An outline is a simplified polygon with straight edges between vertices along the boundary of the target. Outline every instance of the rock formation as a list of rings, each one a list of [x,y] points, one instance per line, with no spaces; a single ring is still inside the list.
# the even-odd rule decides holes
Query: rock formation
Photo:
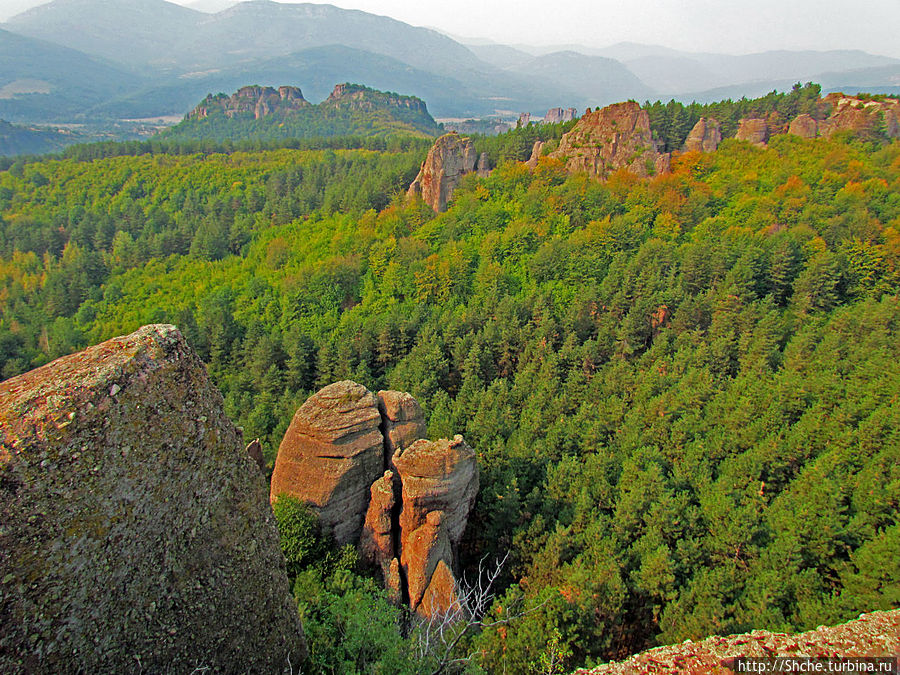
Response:
[[[483,177],[489,176],[491,171],[490,158],[486,152],[481,152],[477,161],[475,170],[478,176]]]
[[[238,431],[224,414],[222,397],[209,380],[203,365],[173,325],[154,325],[101,344],[0,383],[0,617],[0,672],[168,672],[174,664],[201,665],[220,672],[278,672],[301,661],[305,648],[295,604],[291,598],[277,531],[259,470],[247,454]]]
[[[769,139],[769,130],[767,120],[760,118],[748,118],[740,120],[736,136],[737,140],[744,140],[761,147],[766,145]]]
[[[275,89],[271,87],[247,86],[240,89],[230,97],[224,94],[210,95],[202,102],[188,115],[188,119],[207,117],[212,110],[221,109],[227,117],[234,117],[240,114],[253,115],[256,120],[276,112],[294,111],[310,107],[310,103],[304,99],[301,91],[298,87],[284,86]]]
[[[408,193],[410,196],[421,195],[422,199],[438,213],[446,210],[449,199],[463,176],[475,170],[476,162],[476,152],[471,139],[461,137],[454,132],[439,137],[430,149],[417,177],[410,186]]]
[[[261,471],[265,471],[265,462],[262,450],[260,439],[258,438],[252,441],[247,445],[245,450],[250,458],[255,462]]]
[[[326,527],[341,535],[340,543],[358,541],[362,559],[379,570],[393,598],[408,600],[412,609],[428,616],[449,610],[456,601],[455,554],[478,490],[478,470],[474,451],[458,435],[452,440],[424,441],[426,428],[420,406],[409,393],[382,391],[375,395],[353,382],[338,382],[317,393],[299,408],[280,448],[271,490],[272,499],[286,493],[311,504]],[[367,461],[347,462],[343,448],[352,446],[367,456]],[[368,456],[377,456],[378,462],[369,462]],[[342,462],[336,471],[330,462]],[[365,485],[363,497],[358,486]]]
[[[576,123],[575,127],[561,138],[559,148],[549,155],[563,160],[570,172],[584,171],[603,180],[613,171],[624,168],[641,177],[665,173],[670,170],[670,155],[659,153],[652,136],[648,114],[635,102],[618,103],[586,114]]]
[[[364,387],[348,380],[328,385],[311,397],[298,409],[280,445],[271,481],[270,498],[274,501],[281,495],[295,496],[310,504],[317,513],[324,528],[331,532],[339,545],[358,542],[370,499],[370,488],[375,478],[384,472],[384,441],[380,430],[381,416],[375,395]]]
[[[565,122],[574,120],[577,116],[577,112],[575,108],[570,108],[564,109],[559,107],[549,109],[543,121],[546,124]]]
[[[399,519],[400,532],[401,564],[407,576],[411,609],[417,610],[431,582],[439,562],[443,561],[448,568],[452,568],[456,550],[466,525],[468,516],[478,491],[478,471],[474,452],[458,434],[452,441],[446,439],[438,441],[419,440],[406,449],[395,452],[392,459],[402,485],[402,508]]]
[[[807,114],[801,114],[792,120],[789,126],[788,133],[797,136],[804,138],[811,139],[818,137],[818,122],[811,116]]]
[[[689,152],[693,151],[700,152],[714,152],[718,147],[722,139],[721,130],[718,121],[713,118],[701,118],[695,125],[687,137],[684,146],[684,151]]]
[[[536,168],[544,148],[544,142],[540,141],[536,141],[533,147],[531,155],[529,159],[525,164],[532,170]]]
[[[624,661],[601,665],[593,669],[576,671],[576,675],[647,675],[659,673],[690,673],[694,675],[716,675],[734,672],[734,660],[739,657],[754,658],[775,656],[821,658],[877,656],[894,656],[900,653],[900,609],[860,615],[859,619],[833,627],[820,627],[815,630],[800,634],[784,634],[758,630],[747,634],[724,637],[712,637],[696,642],[688,640],[681,644],[655,648],[635,655]]]
[[[517,128],[522,128],[527,127],[531,120],[531,114],[528,112],[520,113],[517,123]]]
[[[900,99],[888,98],[877,100],[846,96],[838,93],[826,96],[824,100],[831,108],[831,115],[820,124],[819,135],[829,136],[837,131],[848,130],[859,133],[877,133],[880,129],[889,138],[900,138]]]
[[[430,120],[431,118],[424,101],[417,97],[384,92],[361,85],[345,83],[336,85],[327,99],[320,104],[325,107],[343,107],[363,111],[381,110],[387,107],[407,109],[419,115],[426,116]]]

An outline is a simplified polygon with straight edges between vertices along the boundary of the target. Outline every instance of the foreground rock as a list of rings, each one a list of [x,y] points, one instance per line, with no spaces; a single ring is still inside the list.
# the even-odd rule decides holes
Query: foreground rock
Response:
[[[670,172],[670,154],[659,153],[651,132],[648,114],[634,101],[612,105],[593,112],[587,112],[576,124],[572,130],[562,136],[559,147],[549,155],[565,162],[567,170],[571,172],[585,172],[603,180],[616,170],[625,169],[641,177]]]
[[[446,211],[448,202],[463,176],[474,171],[476,167],[477,155],[471,139],[461,137],[453,131],[437,139],[430,150],[416,178],[410,186],[408,192],[410,196],[419,195],[436,212]]]
[[[0,617],[0,672],[169,672],[173,664],[196,665],[219,672],[281,672],[290,663],[299,664],[305,649],[296,607],[290,596],[278,535],[259,469],[246,452],[238,432],[224,414],[222,397],[209,380],[204,367],[174,326],[155,325],[87,349],[0,384]]]
[[[348,380],[329,385],[308,399],[297,411],[280,445],[271,481],[270,498],[273,502],[281,495],[294,496],[310,504],[317,513],[323,526],[332,533],[338,544],[356,543],[359,539],[370,499],[370,488],[374,479],[384,471],[384,441],[380,430],[381,418],[376,397],[364,387]]]
[[[358,384],[346,381],[332,384],[311,397],[297,412],[279,450],[271,491],[273,500],[286,493],[311,504],[325,527],[334,532],[339,543],[358,542],[362,559],[379,571],[393,599],[407,601],[412,609],[428,617],[446,612],[456,604],[456,552],[478,490],[479,476],[475,453],[458,435],[452,440],[425,441],[425,418],[417,401],[406,392],[380,391],[376,396]]]
[[[833,627],[823,627],[801,634],[785,634],[756,631],[748,634],[723,637],[711,637],[698,642],[687,641],[678,645],[660,647],[637,654],[622,662],[606,664],[590,670],[578,670],[577,675],[648,675],[652,673],[690,673],[694,675],[722,675],[735,672],[729,666],[738,657],[770,657],[775,656],[832,657],[895,656],[900,652],[900,610],[861,615],[859,619]]]
[[[700,152],[714,152],[718,147],[722,139],[721,129],[719,123],[713,118],[701,118],[694,126],[686,139],[684,146],[684,151],[689,152],[693,151]]]

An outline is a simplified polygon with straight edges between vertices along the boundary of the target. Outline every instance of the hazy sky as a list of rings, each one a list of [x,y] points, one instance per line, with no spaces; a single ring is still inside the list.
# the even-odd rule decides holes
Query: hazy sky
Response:
[[[622,41],[631,41],[658,44],[689,50],[743,53],[773,49],[859,49],[900,58],[900,0],[462,0],[331,0],[328,4],[390,16],[414,25],[434,27],[464,37],[483,37],[506,43],[541,44],[579,43],[599,47]],[[0,20],[31,6],[42,4],[42,0],[0,0]],[[177,4],[192,5],[198,0],[176,0]],[[214,3],[220,0],[202,0]]]

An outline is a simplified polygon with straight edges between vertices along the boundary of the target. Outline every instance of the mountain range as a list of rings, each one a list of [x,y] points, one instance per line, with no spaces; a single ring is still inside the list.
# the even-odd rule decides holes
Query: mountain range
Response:
[[[658,46],[623,43],[600,49],[578,45],[547,47],[466,43],[434,30],[411,26],[391,18],[319,4],[284,4],[263,0],[235,4],[225,0],[200,0],[189,8],[161,0],[55,0],[15,16],[0,28],[0,118],[16,122],[66,122],[102,119],[131,119],[184,114],[207,94],[235,90],[246,85],[297,85],[312,101],[325,99],[334,83],[347,81],[422,98],[437,118],[475,117],[528,111],[539,115],[552,106],[584,108],[629,99],[709,100],[723,96],[753,96],[809,79],[822,83],[824,91],[840,89],[894,92],[900,90],[900,61],[859,51],[769,52],[739,56],[684,52]]]

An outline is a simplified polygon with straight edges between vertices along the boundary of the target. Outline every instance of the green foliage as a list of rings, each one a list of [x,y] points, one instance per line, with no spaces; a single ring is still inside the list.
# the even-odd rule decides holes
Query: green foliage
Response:
[[[72,349],[163,320],[177,322],[207,364],[234,420],[262,441],[269,460],[295,409],[313,390],[337,379],[352,378],[371,388],[410,390],[424,406],[432,434],[462,433],[479,454],[481,489],[460,554],[470,572],[483,555],[511,560],[494,611],[520,601],[533,610],[514,624],[492,627],[473,639],[482,667],[492,672],[523,672],[595,662],[668,641],[760,628],[797,631],[896,603],[900,574],[895,562],[900,486],[900,301],[900,143],[878,146],[846,136],[812,141],[783,135],[762,151],[726,141],[715,154],[682,156],[671,174],[642,181],[619,175],[602,184],[546,163],[535,171],[503,161],[489,177],[466,180],[440,216],[400,195],[426,151],[290,150],[204,155],[151,155],[23,163],[0,176],[0,366],[8,377]],[[362,643],[359,613],[370,612],[375,643],[400,673],[407,658],[394,628],[399,620],[364,580],[346,576],[350,562],[313,556],[319,563],[298,562],[295,586],[310,623],[321,635],[319,668],[332,661],[351,671],[377,672],[376,657]],[[308,532],[298,528],[298,560],[307,561]],[[345,653],[338,636],[357,646]]]

